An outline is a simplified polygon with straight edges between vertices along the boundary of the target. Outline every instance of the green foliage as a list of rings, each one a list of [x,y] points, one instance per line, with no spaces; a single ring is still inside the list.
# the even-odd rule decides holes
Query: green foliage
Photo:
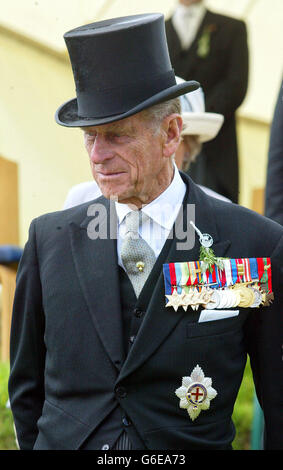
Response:
[[[251,431],[253,418],[253,411],[254,389],[252,373],[249,360],[248,359],[246,366],[243,379],[238,395],[234,408],[233,417],[232,415],[233,420],[236,430],[236,436],[234,440],[233,445],[234,450],[250,450],[251,435]]]
[[[9,367],[7,363],[0,363],[0,408],[5,407],[6,404],[8,399],[8,395],[7,384],[9,373]]]
[[[10,408],[7,408],[8,396],[8,390],[7,386],[9,373],[9,368],[8,364],[4,363],[0,363],[0,450],[13,450],[17,449],[13,427],[13,421],[11,412]]]
[[[222,270],[224,267],[223,263],[222,258],[218,257],[215,256],[214,252],[211,248],[207,248],[202,246],[200,248],[200,253],[199,260],[203,262],[202,269],[204,272],[208,269],[211,273],[213,269],[212,266],[215,265],[220,269]]]

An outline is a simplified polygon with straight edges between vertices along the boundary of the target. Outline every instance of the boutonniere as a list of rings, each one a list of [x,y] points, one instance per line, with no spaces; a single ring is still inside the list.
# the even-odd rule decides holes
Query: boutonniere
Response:
[[[203,272],[208,270],[211,274],[214,265],[218,267],[221,271],[224,268],[223,259],[215,256],[214,252],[211,247],[213,244],[213,238],[209,234],[205,233],[205,234],[201,233],[199,229],[195,225],[191,220],[191,224],[199,236],[199,240],[201,245],[200,250],[200,255],[199,259],[202,263],[201,269]]]
[[[212,24],[205,26],[202,32],[201,36],[198,41],[197,55],[201,58],[205,58],[209,55],[210,51],[210,47],[211,33],[215,31],[216,30],[216,26],[215,24]]]

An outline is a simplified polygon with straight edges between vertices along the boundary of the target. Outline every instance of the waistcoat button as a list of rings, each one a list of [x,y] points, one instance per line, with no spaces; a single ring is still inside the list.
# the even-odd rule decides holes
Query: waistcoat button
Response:
[[[144,312],[138,308],[135,308],[134,311],[134,315],[139,318],[142,317],[142,316]]]
[[[125,398],[127,394],[127,392],[125,388],[126,387],[121,386],[117,386],[115,390],[116,396],[120,398]]]
[[[131,424],[130,420],[126,417],[123,417],[122,421],[125,427],[126,426],[127,427],[131,425]]]

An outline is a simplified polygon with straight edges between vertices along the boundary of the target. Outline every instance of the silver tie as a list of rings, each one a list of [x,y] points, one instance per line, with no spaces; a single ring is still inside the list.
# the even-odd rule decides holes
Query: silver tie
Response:
[[[140,237],[138,231],[139,226],[148,216],[141,211],[133,210],[126,217],[126,234],[121,249],[121,259],[128,275],[131,281],[137,297],[138,297],[149,275],[156,260],[154,252],[147,242]]]

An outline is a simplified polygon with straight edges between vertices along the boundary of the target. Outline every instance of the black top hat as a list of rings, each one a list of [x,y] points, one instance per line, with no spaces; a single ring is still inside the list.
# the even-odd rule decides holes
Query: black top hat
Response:
[[[64,36],[71,62],[75,81],[77,98],[67,101],[57,111],[55,117],[57,123],[69,127],[95,126],[112,122],[122,119],[137,113],[153,105],[176,97],[199,88],[199,83],[192,81],[176,84],[175,74],[171,66],[166,39],[163,14],[156,13],[130,16],[97,22],[77,28],[68,32]]]

